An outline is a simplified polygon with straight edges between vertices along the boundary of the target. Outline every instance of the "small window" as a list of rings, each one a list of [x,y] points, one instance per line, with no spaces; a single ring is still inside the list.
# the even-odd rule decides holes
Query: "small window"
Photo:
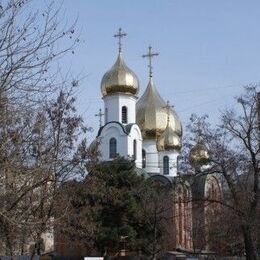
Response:
[[[136,160],[137,152],[137,143],[135,139],[133,142],[133,159]]]
[[[177,156],[176,166],[177,170],[177,175],[180,169],[180,166],[181,156]]]
[[[164,156],[163,159],[163,174],[165,175],[169,175],[169,157],[168,156]]]
[[[179,224],[178,222],[179,227],[178,232],[179,230],[179,242],[180,246],[182,244],[183,232],[183,218],[184,214],[183,209],[183,205],[181,197],[179,197],[178,205],[179,213],[178,211]],[[165,157],[167,157],[166,155]]]
[[[109,142],[109,157],[111,158],[115,158],[117,155],[117,142],[115,138],[111,138]]]
[[[108,108],[105,108],[105,125],[108,121]]]
[[[146,166],[146,152],[143,148],[142,150],[142,168],[145,168]]]
[[[127,115],[127,108],[128,107],[124,106],[122,108],[122,123],[127,123],[128,120]]]

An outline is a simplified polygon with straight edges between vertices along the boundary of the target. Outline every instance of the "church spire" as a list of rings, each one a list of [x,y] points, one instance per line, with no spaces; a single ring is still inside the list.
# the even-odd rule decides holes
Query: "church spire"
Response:
[[[197,141],[195,145],[191,148],[189,155],[189,159],[190,163],[195,169],[200,167],[208,162],[210,157],[209,155],[209,151],[206,146],[203,140],[202,135],[202,119],[200,118],[198,118],[196,123],[197,127]]]
[[[121,27],[120,27],[117,34],[114,34],[114,37],[117,38],[118,38],[118,45],[119,55],[122,51],[122,38],[126,36],[127,34],[123,32]]]
[[[160,54],[158,53],[152,53],[152,48],[150,44],[148,48],[148,53],[141,56],[144,58],[148,58],[149,64],[148,62],[149,73],[149,77],[152,78],[152,68],[153,70],[152,63],[152,59],[154,56],[158,56]]]
[[[127,34],[122,31],[122,28],[119,28],[118,32],[113,36],[118,39],[118,48],[119,52],[115,63],[110,70],[107,71],[104,75],[101,82],[101,90],[103,97],[109,95],[115,94],[116,93],[136,95],[138,93],[139,89],[139,82],[137,77],[133,71],[129,68],[128,67],[124,61],[122,55],[122,38],[126,36]]]
[[[197,129],[197,143],[201,143],[203,142],[202,133],[202,119],[200,118],[198,118],[196,123]]]
[[[102,118],[104,115],[104,113],[102,113],[102,109],[100,107],[99,112],[100,113],[96,113],[95,116],[98,117],[99,117],[99,127],[102,127]]]
[[[171,108],[175,108],[174,107],[172,104],[171,106],[169,100],[167,100],[166,106],[162,107],[165,109],[166,109],[167,113],[167,127],[168,127],[170,119],[170,112]]]

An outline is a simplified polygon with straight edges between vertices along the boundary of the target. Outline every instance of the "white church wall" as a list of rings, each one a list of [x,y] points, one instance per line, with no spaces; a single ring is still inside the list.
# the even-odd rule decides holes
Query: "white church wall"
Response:
[[[110,95],[103,97],[104,102],[105,116],[106,117],[105,122],[109,122],[113,121],[122,122],[122,115],[121,110],[122,112],[122,107],[125,106],[127,107],[127,115],[128,121],[127,119],[127,124],[131,123],[135,123],[136,118],[135,117],[136,101],[137,97],[128,95],[126,94],[113,94],[115,95]]]
[[[114,137],[117,141],[117,151],[118,155],[127,158],[128,154],[127,152],[128,142],[128,137],[119,124],[115,123],[112,123],[107,125],[102,129],[102,132],[100,136],[100,142],[99,149],[101,154],[101,158],[104,162],[105,161],[113,160],[115,158],[110,158],[109,155],[109,143],[110,139]]]
[[[179,153],[180,152],[174,151],[162,151],[160,152],[159,153],[159,162],[160,174],[164,175],[163,168],[163,158],[164,156],[168,156],[169,158],[169,175],[167,176],[177,176],[177,170],[178,172],[177,165],[178,167],[177,163],[178,163],[177,161]]]
[[[109,157],[109,142],[111,138],[115,138],[117,141],[117,151],[118,155],[127,158],[132,158],[134,153],[133,146],[134,140],[136,140],[136,158],[135,162],[137,167],[140,168],[142,167],[142,137],[141,132],[138,125],[132,125],[129,135],[126,134],[118,123],[109,123],[103,128],[101,133],[99,137],[100,142],[99,146],[99,150],[101,155],[101,161],[107,161],[115,159]]]
[[[157,152],[156,141],[154,140],[143,140],[143,149],[145,150],[146,154],[146,167],[144,168],[147,172],[157,174],[161,173],[160,172],[159,165],[158,150]]]
[[[135,164],[136,162],[136,167],[141,168],[142,168],[142,137],[141,132],[138,126],[137,125],[133,125],[131,129],[131,131],[128,137],[128,151],[130,156],[132,157],[134,153],[133,147],[134,140],[136,140],[136,146],[137,144],[136,151],[136,157]]]

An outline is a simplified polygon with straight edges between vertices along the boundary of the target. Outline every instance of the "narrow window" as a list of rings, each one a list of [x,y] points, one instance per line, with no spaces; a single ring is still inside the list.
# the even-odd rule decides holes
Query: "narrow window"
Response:
[[[179,244],[182,245],[183,237],[183,216],[184,218],[183,214],[184,216],[182,201],[180,197],[179,198],[179,217],[178,215],[179,219]]]
[[[105,125],[108,121],[108,108],[105,108]]]
[[[146,152],[143,148],[142,150],[142,168],[145,168],[146,166]]]
[[[122,108],[122,123],[127,123],[128,120],[127,115],[127,108],[128,107],[124,106]]]
[[[133,142],[133,159],[136,160],[136,157],[137,153],[136,155],[137,151],[137,143],[135,139]]]
[[[177,174],[179,173],[180,167],[180,161],[181,157],[179,156],[177,156],[176,166]]]
[[[168,175],[169,173],[169,157],[168,156],[164,156],[163,159],[163,173],[164,175]]]
[[[115,158],[117,155],[117,142],[115,138],[111,138],[109,142],[109,157],[111,158]]]

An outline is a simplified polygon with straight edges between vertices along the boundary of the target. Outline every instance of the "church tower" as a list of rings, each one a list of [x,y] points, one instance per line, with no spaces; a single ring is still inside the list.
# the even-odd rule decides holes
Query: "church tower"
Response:
[[[107,71],[104,75],[101,82],[101,91],[104,104],[105,124],[99,130],[98,135],[101,157],[102,160],[107,161],[112,160],[119,156],[135,160],[137,167],[141,168],[142,161],[142,157],[141,153],[142,149],[142,139],[141,132],[137,124],[135,124],[136,116],[136,106],[137,96],[139,89],[139,81],[135,73],[124,63],[122,52],[122,45],[121,40],[126,34],[122,32],[121,27],[118,32],[118,33],[113,36],[118,38],[118,43],[119,47],[118,56],[115,63],[110,70]]]
[[[149,79],[147,87],[144,93],[137,103],[137,123],[141,130],[143,139],[142,158],[142,166],[148,173],[155,174],[161,174],[171,176],[176,176],[177,172],[177,161],[181,146],[182,128],[181,123],[176,113],[172,107],[162,99],[155,86],[153,80],[151,60],[154,56],[158,56],[158,53],[152,53],[150,45],[148,54],[142,56],[148,58],[149,62]]]
[[[124,125],[131,123],[135,123],[135,111],[137,96],[139,89],[139,82],[137,77],[133,71],[127,67],[123,59],[122,50],[122,46],[121,39],[127,34],[122,32],[121,27],[118,33],[113,36],[119,38],[119,51],[117,59],[115,63],[110,70],[107,71],[104,75],[101,82],[101,91],[103,96],[105,113],[105,123],[116,121],[121,123]]]

